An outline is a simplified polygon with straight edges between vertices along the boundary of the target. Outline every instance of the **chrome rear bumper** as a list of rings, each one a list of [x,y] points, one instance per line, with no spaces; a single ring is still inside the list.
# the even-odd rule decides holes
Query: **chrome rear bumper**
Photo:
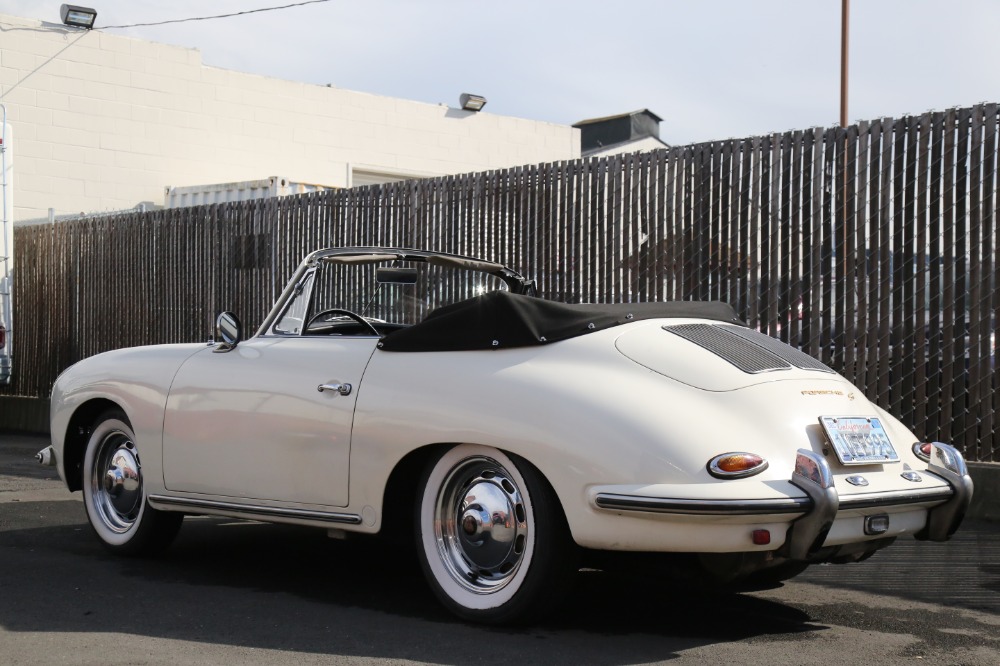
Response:
[[[914,537],[936,541],[946,541],[957,530],[971,501],[973,485],[962,456],[953,446],[933,442],[932,456],[926,471],[946,481],[949,486],[876,493],[856,494],[841,498],[835,488],[830,468],[824,457],[805,449],[798,451],[796,470],[790,481],[808,495],[799,498],[723,500],[668,498],[605,492],[596,493],[594,506],[607,510],[693,516],[769,516],[787,514],[802,514],[792,520],[779,555],[796,560],[810,560],[820,551],[838,513],[857,510],[887,509],[922,504],[930,504],[926,526]]]

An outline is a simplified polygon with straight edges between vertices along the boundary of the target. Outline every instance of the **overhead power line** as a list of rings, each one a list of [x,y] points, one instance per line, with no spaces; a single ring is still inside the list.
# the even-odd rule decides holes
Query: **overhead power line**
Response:
[[[238,16],[263,12],[275,11],[307,5],[328,2],[332,0],[307,0],[300,2],[279,6],[255,9],[219,15],[168,20],[156,22],[130,24],[126,25],[100,26],[95,26],[99,29],[114,29],[140,27],[157,26],[171,24],[218,19]]]

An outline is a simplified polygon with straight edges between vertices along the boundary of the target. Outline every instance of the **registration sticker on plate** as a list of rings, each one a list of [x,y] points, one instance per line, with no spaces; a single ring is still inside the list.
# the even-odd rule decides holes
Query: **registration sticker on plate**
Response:
[[[879,419],[874,417],[820,417],[820,422],[833,445],[839,459],[844,465],[899,462],[899,459]]]

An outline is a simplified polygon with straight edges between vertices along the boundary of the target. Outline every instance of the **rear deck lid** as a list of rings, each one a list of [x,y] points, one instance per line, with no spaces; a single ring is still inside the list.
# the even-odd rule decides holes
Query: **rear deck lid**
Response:
[[[633,328],[617,338],[616,347],[626,357],[654,371],[694,387],[712,391],[729,391],[766,382],[784,379],[798,379],[823,375],[831,378],[836,375],[833,370],[806,354],[778,340],[742,326],[693,320],[665,323],[661,321]]]

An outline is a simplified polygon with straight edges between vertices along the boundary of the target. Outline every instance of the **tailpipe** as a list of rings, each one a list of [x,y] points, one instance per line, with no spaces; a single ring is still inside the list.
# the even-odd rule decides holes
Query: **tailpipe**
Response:
[[[36,461],[42,465],[47,466],[55,466],[56,462],[56,457],[52,447],[50,446],[38,452],[35,456]]]

